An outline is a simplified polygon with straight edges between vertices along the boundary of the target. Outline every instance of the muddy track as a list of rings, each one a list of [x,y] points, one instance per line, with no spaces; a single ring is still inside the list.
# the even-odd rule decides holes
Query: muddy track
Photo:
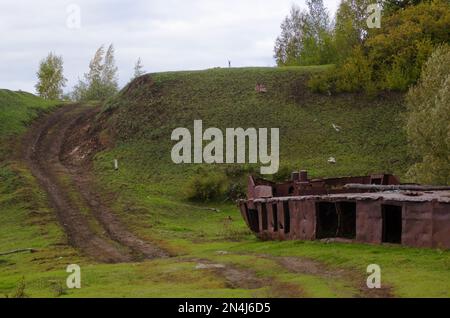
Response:
[[[109,263],[128,262],[165,256],[168,255],[154,244],[141,240],[128,230],[109,209],[93,185],[91,172],[93,155],[100,147],[97,142],[98,138],[90,128],[90,124],[98,113],[98,109],[76,105],[69,105],[61,108],[35,123],[24,139],[24,158],[43,189],[47,192],[50,203],[66,233],[70,244],[79,249],[87,256],[97,261]]]
[[[356,294],[352,297],[359,298],[390,298],[394,297],[390,286],[385,285],[380,289],[369,289],[366,285],[366,277],[360,273],[347,269],[339,268],[341,269],[333,269],[320,262],[311,259],[296,257],[276,257],[265,255],[259,256],[260,257],[270,259],[275,261],[285,269],[293,273],[312,275],[324,278],[328,280],[340,279],[347,282],[356,290]]]
[[[279,281],[273,277],[264,277],[258,276],[253,270],[230,264],[225,264],[215,263],[206,259],[186,259],[187,261],[198,263],[197,270],[200,269],[199,266],[205,266],[201,269],[213,272],[215,275],[224,279],[227,288],[234,289],[239,289],[254,290],[255,292],[252,297],[261,297],[261,296],[273,298],[299,298],[304,297],[304,292],[302,288],[295,283],[283,282]],[[263,288],[268,287],[264,292],[257,290]]]

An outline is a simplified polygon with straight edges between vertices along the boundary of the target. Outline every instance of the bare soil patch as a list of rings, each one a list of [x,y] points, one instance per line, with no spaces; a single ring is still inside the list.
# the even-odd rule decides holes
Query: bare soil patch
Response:
[[[105,147],[99,142],[98,133],[90,124],[99,112],[98,108],[86,107],[79,105],[69,105],[61,108],[49,115],[36,122],[24,138],[24,157],[32,172],[48,195],[50,202],[67,234],[69,243],[97,261],[109,263],[127,262],[166,256],[166,252],[161,249],[153,243],[145,242],[129,231],[117,218],[103,201],[101,193],[94,188],[92,180],[92,159],[96,152]],[[86,216],[86,212],[101,226],[100,230],[93,227]],[[74,197],[82,197],[82,200],[75,200]],[[69,179],[70,183],[61,181]],[[76,196],[70,194],[76,192]]]

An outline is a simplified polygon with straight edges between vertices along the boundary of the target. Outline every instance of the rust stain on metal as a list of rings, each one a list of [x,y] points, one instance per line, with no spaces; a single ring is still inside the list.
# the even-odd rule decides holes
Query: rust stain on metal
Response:
[[[418,247],[424,247],[450,249],[450,187],[436,187],[412,185],[401,185],[398,178],[392,175],[385,174],[357,177],[350,177],[319,179],[309,179],[306,171],[293,173],[290,181],[279,183],[252,177],[248,181],[248,198],[238,202],[241,213],[250,230],[262,239],[301,240],[331,239],[339,241],[352,241],[376,244],[387,243]]]

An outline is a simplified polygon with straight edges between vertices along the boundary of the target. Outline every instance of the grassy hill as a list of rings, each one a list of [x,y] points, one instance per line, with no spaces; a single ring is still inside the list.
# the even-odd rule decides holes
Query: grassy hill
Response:
[[[105,111],[109,116],[109,127],[117,142],[116,154],[120,160],[121,155],[139,166],[137,178],[144,175],[156,181],[165,183],[165,193],[179,194],[181,182],[201,170],[233,170],[234,174],[245,174],[249,169],[248,165],[219,166],[193,165],[172,165],[170,151],[175,143],[170,140],[171,132],[178,127],[185,127],[193,131],[193,120],[202,119],[204,129],[211,127],[225,128],[252,127],[280,128],[280,173],[274,178],[283,179],[296,169],[307,169],[313,177],[367,174],[381,172],[393,173],[403,177],[408,165],[403,118],[404,108],[401,95],[391,94],[375,98],[352,94],[333,96],[314,94],[305,87],[310,73],[319,72],[327,67],[294,67],[281,68],[210,69],[205,71],[160,73],[145,76],[133,82],[116,98],[107,104]],[[268,93],[256,93],[255,88],[257,83],[265,84]],[[336,157],[337,165],[331,165],[327,162],[329,157]],[[338,133],[333,124],[341,128]]]
[[[26,128],[26,123],[29,122],[36,117],[37,113],[48,110],[56,105],[58,102],[45,100],[27,92],[19,91],[13,91],[4,89],[0,89],[0,121],[2,124],[0,127],[0,133],[2,137],[23,132]]]
[[[56,101],[47,101],[36,96],[30,93],[19,91],[17,92],[4,89],[0,89],[0,161],[4,158],[5,152],[10,152],[10,149],[5,149],[6,140],[23,132],[26,130],[26,124],[36,117],[40,112],[47,111],[56,105]]]

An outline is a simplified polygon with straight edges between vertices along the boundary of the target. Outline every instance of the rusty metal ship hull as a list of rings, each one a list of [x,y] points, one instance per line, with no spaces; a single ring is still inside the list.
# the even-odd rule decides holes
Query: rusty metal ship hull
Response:
[[[276,184],[266,180],[249,177],[248,198],[238,202],[241,213],[250,230],[263,240],[331,240],[377,244],[388,243],[408,246],[450,249],[450,187],[427,187],[400,185],[396,177],[389,175],[308,180],[305,172],[293,174],[292,180],[281,184]]]

